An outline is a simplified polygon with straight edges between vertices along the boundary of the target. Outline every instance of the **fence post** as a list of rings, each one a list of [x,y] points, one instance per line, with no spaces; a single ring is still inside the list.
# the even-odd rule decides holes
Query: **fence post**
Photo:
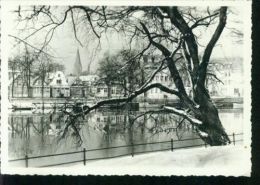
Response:
[[[173,151],[173,139],[171,139],[171,151]]]
[[[25,155],[25,165],[27,169],[28,167],[28,157],[29,156]]]
[[[131,154],[133,158],[134,156],[134,144],[132,143],[131,142],[132,146],[132,153]]]
[[[86,164],[86,149],[84,147],[83,152],[83,161],[85,167]]]
[[[235,146],[235,134],[233,132],[233,143]]]

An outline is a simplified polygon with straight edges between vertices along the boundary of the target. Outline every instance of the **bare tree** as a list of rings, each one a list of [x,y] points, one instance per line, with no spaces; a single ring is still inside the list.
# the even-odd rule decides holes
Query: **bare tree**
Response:
[[[17,80],[19,74],[17,74],[17,70],[19,69],[19,58],[17,57],[15,57],[8,60],[8,66],[11,72],[11,84],[12,82],[11,87],[11,97],[14,97],[15,84]]]
[[[42,50],[52,37],[54,31],[66,21],[71,23],[76,40],[82,45],[82,42],[77,30],[80,28],[85,28],[86,34],[95,36],[98,40],[107,33],[111,32],[125,35],[129,42],[128,44],[131,49],[136,43],[143,43],[138,52],[131,60],[142,58],[145,54],[157,53],[163,56],[158,66],[140,86],[134,90],[126,97],[115,99],[109,99],[101,101],[90,107],[86,106],[82,112],[70,112],[65,130],[76,122],[78,118],[104,105],[118,103],[127,103],[142,94],[154,88],[158,88],[163,92],[175,95],[183,104],[182,109],[178,109],[168,106],[163,106],[161,110],[156,110],[155,113],[169,113],[178,115],[189,121],[196,129],[199,136],[206,142],[211,145],[223,145],[231,142],[230,141],[220,121],[217,108],[213,103],[206,87],[207,72],[213,50],[225,27],[227,18],[227,7],[222,7],[212,10],[210,8],[202,9],[194,7],[146,7],[142,6],[120,7],[112,7],[100,6],[96,7],[80,6],[59,7],[43,6],[34,6],[25,9],[26,14],[20,6],[17,12],[20,17],[20,21],[35,21],[45,19],[45,24],[41,27],[36,29],[24,39],[28,39],[42,30],[48,30]],[[176,89],[172,89],[160,83],[151,83],[156,74],[165,68],[169,70],[170,75],[174,82]],[[203,36],[202,32],[206,32],[209,27],[215,27],[214,32],[206,46],[202,46],[203,54],[199,56],[199,48],[201,48],[199,41]],[[188,96],[185,88],[183,76],[177,64],[181,62],[186,68],[186,73],[192,87],[192,96]]]
[[[44,110],[44,99],[45,85],[49,84],[48,83],[48,75],[53,69],[51,67],[51,62],[49,58],[43,57],[42,58],[38,58],[37,63],[37,67],[35,68],[34,75],[37,78],[34,80],[38,81],[39,80],[41,84],[41,92],[42,106],[42,110]]]
[[[99,63],[98,73],[101,78],[100,78],[99,82],[104,82],[106,85],[108,89],[108,98],[111,98],[111,85],[115,85],[123,89],[124,91],[124,97],[125,97],[130,93],[132,92],[141,85],[142,77],[144,78],[144,74],[143,76],[144,71],[142,69],[143,66],[140,66],[140,61],[135,60],[131,59],[136,55],[136,51],[130,50],[121,50],[116,53],[110,56],[107,52]]]
[[[24,89],[26,86],[26,91],[27,97],[31,97],[32,92],[31,91],[31,80],[33,76],[33,67],[35,60],[35,56],[33,52],[29,51],[27,47],[25,47],[25,50],[20,54],[16,56],[12,59],[9,59],[9,69],[11,69],[12,77],[12,87],[11,92],[12,90],[12,97],[14,93],[15,83],[16,82],[20,79],[22,79],[22,94],[24,93]]]
[[[100,77],[101,77],[99,81],[96,83],[104,83],[107,87],[107,97],[110,98],[111,98],[111,86],[117,83],[120,83],[119,76],[117,70],[118,70],[122,67],[119,61],[116,61],[116,59],[114,56],[110,56],[107,54],[105,54],[105,55],[101,61],[99,67],[98,72]]]

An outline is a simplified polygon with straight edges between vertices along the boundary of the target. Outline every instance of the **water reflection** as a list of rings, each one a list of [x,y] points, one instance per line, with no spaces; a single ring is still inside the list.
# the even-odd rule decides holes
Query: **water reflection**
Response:
[[[151,114],[140,116],[144,111],[141,110],[137,112],[131,111],[124,112],[119,110],[115,111],[111,111],[99,110],[81,118],[77,122],[74,129],[70,127],[62,139],[61,138],[65,129],[65,120],[68,118],[60,113],[35,114],[22,112],[15,112],[10,114],[9,119],[9,154],[10,158],[18,158],[26,155],[33,156],[51,154],[85,149],[104,148],[113,146],[130,145],[140,143],[163,141],[167,141],[188,138],[197,137],[192,127],[181,118],[177,116],[166,114],[155,115]],[[242,132],[243,127],[243,114],[242,109],[221,109],[220,114],[222,122],[228,133],[236,132],[237,133]],[[141,145],[137,147],[128,147],[115,150],[104,150],[95,152],[87,153],[87,158],[100,157],[107,157],[119,154],[130,153],[168,148],[170,143],[158,145]],[[199,140],[189,141],[189,144],[197,144],[203,142]],[[79,132],[75,133],[75,128]],[[176,145],[182,145],[181,142]],[[139,115],[139,119],[135,120]]]

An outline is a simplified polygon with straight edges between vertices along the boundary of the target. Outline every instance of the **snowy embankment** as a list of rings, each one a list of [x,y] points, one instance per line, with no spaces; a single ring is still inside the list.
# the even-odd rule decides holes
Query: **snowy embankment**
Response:
[[[111,175],[123,175],[127,174],[132,175],[201,175],[207,175],[244,176],[249,176],[251,167],[250,156],[250,149],[242,146],[223,146],[221,147],[195,148],[189,149],[182,149],[173,151],[159,152],[137,155],[133,157],[130,156],[96,161],[87,162],[85,167],[82,163],[80,164],[73,165],[73,167],[77,167],[84,171],[84,173]]]

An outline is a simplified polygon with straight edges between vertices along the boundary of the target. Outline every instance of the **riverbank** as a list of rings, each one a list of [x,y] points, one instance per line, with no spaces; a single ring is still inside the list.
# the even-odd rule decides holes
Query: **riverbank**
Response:
[[[44,109],[54,109],[69,106],[69,107],[73,106],[76,102],[79,102],[85,105],[91,106],[96,103],[97,103],[98,100],[93,99],[79,98],[42,98],[44,99],[38,98],[11,98],[10,101],[9,109],[18,110],[30,110],[39,109],[37,110]],[[167,105],[176,107],[180,107],[182,106],[178,99],[168,99],[167,101],[164,99],[146,99],[144,103],[143,101],[145,100],[138,100],[135,102],[133,102],[126,107],[124,107],[133,110],[137,110],[140,108],[159,108],[163,105]],[[242,108],[243,106],[243,98],[239,97],[233,97],[235,98],[228,97],[222,98],[216,97],[211,98],[218,108]],[[121,109],[120,105],[119,104],[115,104],[115,105],[104,106],[104,108],[116,108]]]
[[[127,175],[125,174],[134,175],[158,175],[162,176],[175,175],[213,175],[236,176],[249,176],[251,167],[250,154],[250,149],[242,146],[222,146],[220,147],[197,148],[187,149],[182,149],[171,152],[172,151],[162,152],[158,152],[146,154],[141,154],[133,157],[129,156],[119,158],[87,162],[85,167],[82,163],[71,166],[77,167],[85,173],[111,175]]]

